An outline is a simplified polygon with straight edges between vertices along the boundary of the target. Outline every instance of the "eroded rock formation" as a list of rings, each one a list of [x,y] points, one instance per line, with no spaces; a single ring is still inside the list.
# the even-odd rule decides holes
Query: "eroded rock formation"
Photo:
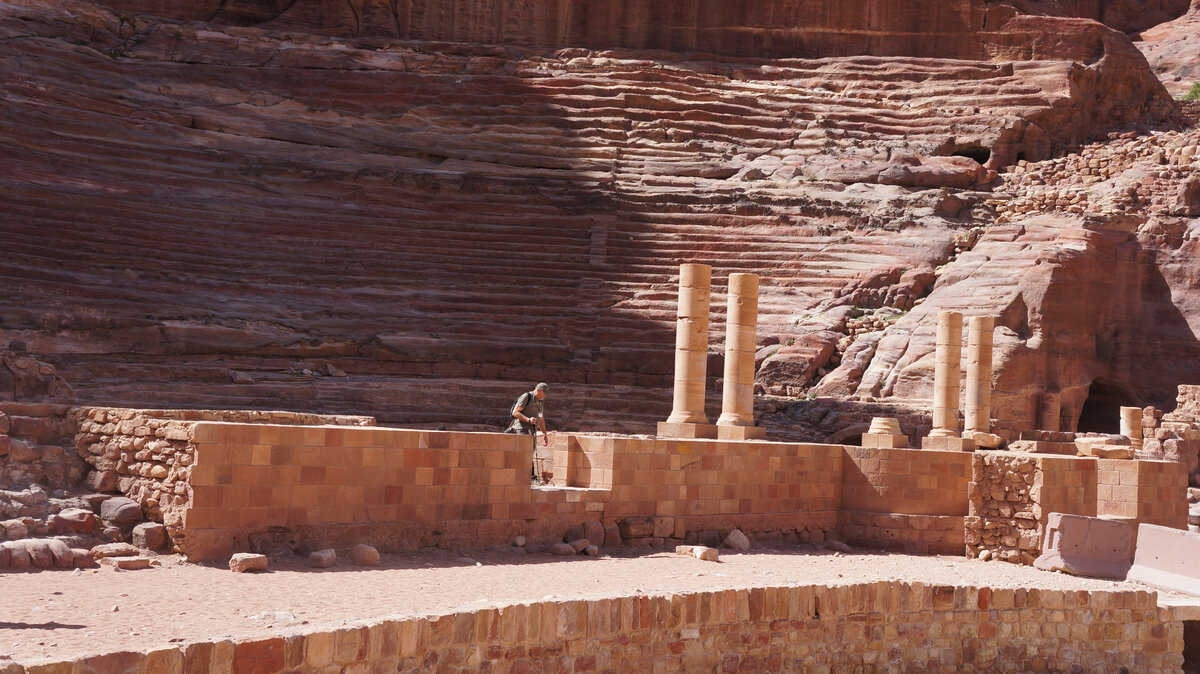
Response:
[[[554,381],[550,426],[645,432],[670,411],[675,272],[682,261],[714,265],[712,361],[720,361],[723,278],[736,271],[762,277],[758,362],[761,390],[778,395],[884,399],[909,432],[931,391],[932,321],[939,307],[998,316],[995,416],[1002,429],[1039,423],[1028,397],[1052,384],[1069,425],[1078,422],[1094,385],[1136,404],[1164,402],[1195,375],[1194,240],[1184,176],[1195,164],[1195,131],[1160,133],[1181,121],[1172,102],[1126,35],[1078,13],[984,2],[937,3],[921,16],[880,2],[836,6],[813,2],[723,3],[717,11],[645,2],[618,16],[587,3],[528,4],[520,16],[508,4],[456,3],[457,15],[432,13],[433,3],[108,3],[17,0],[0,9],[0,155],[3,159],[0,276],[7,285],[0,341],[52,365],[81,401],[97,404],[256,408],[371,414],[388,423],[495,428],[515,393],[537,380]],[[791,403],[770,431],[822,440],[849,432],[837,414],[813,418]],[[1118,127],[1131,135],[1123,145],[1102,135]],[[864,16],[870,30],[848,37]],[[175,19],[133,15],[152,10]]]

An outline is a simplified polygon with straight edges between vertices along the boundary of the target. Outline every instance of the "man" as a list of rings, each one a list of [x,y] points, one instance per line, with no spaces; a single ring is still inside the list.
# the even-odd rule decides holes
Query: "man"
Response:
[[[520,395],[512,407],[511,412],[512,420],[504,433],[528,434],[532,436],[535,457],[531,469],[531,477],[533,481],[541,483],[536,470],[536,435],[539,427],[543,435],[544,446],[548,446],[549,442],[545,424],[543,401],[548,396],[548,386],[545,382],[537,384],[534,390],[526,392]]]

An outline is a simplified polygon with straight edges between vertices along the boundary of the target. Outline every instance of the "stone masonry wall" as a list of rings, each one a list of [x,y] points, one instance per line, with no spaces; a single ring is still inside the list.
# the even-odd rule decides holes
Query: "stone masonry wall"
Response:
[[[840,586],[766,587],[687,594],[538,602],[452,614],[379,621],[323,632],[285,634],[275,637],[174,646],[147,653],[128,652],[85,657],[70,663],[24,663],[0,669],[3,674],[30,674],[54,671],[101,671],[111,674],[148,672],[346,674],[365,672],[680,671],[794,671],[817,672],[860,671],[1183,671],[1183,624],[1157,605],[1157,594],[1144,591],[1073,591],[925,585],[917,583],[881,582]]]
[[[195,462],[195,447],[191,441],[193,427],[197,422],[211,420],[305,424],[320,423],[350,425],[368,425],[375,421],[370,417],[318,415],[305,413],[257,411],[183,410],[147,410],[95,407],[76,407],[67,414],[69,423],[76,433],[75,440],[77,452],[93,469],[86,479],[88,487],[100,491],[118,491],[140,503],[149,519],[165,523],[169,531],[177,533],[182,526],[183,513],[191,505],[190,466]]]
[[[964,523],[967,555],[983,559],[996,558],[1030,565],[1040,554],[1042,537],[1050,512],[1095,516],[1097,511],[1097,487],[1096,460],[1091,458],[1011,454],[1003,452],[975,452],[973,467],[973,479],[969,489],[971,511]]]

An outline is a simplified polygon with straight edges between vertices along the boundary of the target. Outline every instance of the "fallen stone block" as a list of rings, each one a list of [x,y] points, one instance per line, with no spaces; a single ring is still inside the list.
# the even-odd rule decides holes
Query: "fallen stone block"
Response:
[[[139,570],[149,568],[151,559],[142,557],[111,557],[101,560],[102,565],[113,566],[121,570]]]
[[[4,529],[4,536],[9,540],[17,540],[25,538],[28,534],[28,527],[23,521],[15,519],[0,522],[0,529]]]
[[[1134,458],[1134,450],[1132,446],[1128,446],[1100,443],[1091,443],[1083,442],[1084,438],[1076,441],[1079,456],[1112,459],[1130,459]]]
[[[577,552],[575,548],[569,544],[563,543],[555,543],[550,548],[550,554],[558,556],[573,556],[577,554]]]
[[[71,551],[73,554],[73,566],[77,569],[92,568],[97,566],[95,559],[89,550],[78,548],[72,548]]]
[[[229,559],[229,567],[231,571],[241,573],[255,571],[266,571],[268,568],[268,561],[265,555],[249,553],[236,553]]]
[[[852,548],[850,546],[843,542],[835,540],[827,540],[822,543],[822,547],[828,550],[845,554],[852,553]]]
[[[70,547],[63,541],[55,539],[48,539],[46,543],[53,556],[54,566],[61,569],[70,569],[74,567],[74,553]]]
[[[1058,513],[1049,513],[1041,555],[1032,566],[1043,570],[1060,571],[1074,575],[1101,578],[1124,579],[1133,562],[1135,529],[1132,524],[1125,521]]]
[[[704,561],[719,561],[719,554],[718,550],[709,547],[696,545],[684,545],[675,547],[676,554],[691,556]]]
[[[95,515],[91,511],[82,509],[66,509],[50,517],[48,522],[49,532],[54,533],[89,533],[94,531],[96,523]]]
[[[581,552],[585,549],[591,544],[589,540],[585,539],[577,539],[568,543],[575,551],[577,554]]]
[[[723,542],[726,547],[741,551],[746,551],[750,549],[750,542],[747,536],[738,529],[733,529],[725,538]]]
[[[615,521],[607,521],[603,523],[604,534],[603,537],[603,547],[607,548],[620,547],[623,543],[619,528]]]
[[[90,550],[94,558],[99,559],[108,557],[135,556],[139,554],[139,550],[134,546],[128,543],[119,542],[96,545]]]
[[[1136,581],[1162,589],[1200,596],[1200,566],[1195,563],[1200,557],[1200,534],[1151,524],[1142,523],[1138,526],[1137,543],[1133,563],[1126,577],[1127,581]]]
[[[351,551],[351,558],[354,564],[361,566],[378,566],[380,563],[380,554],[374,547],[364,544],[360,544],[353,547]]]
[[[605,540],[605,529],[603,524],[598,520],[591,520],[583,524],[583,535],[580,537],[599,544]]]
[[[34,568],[43,569],[48,569],[54,567],[54,554],[47,541],[39,539],[30,539],[17,542],[23,544],[29,556],[31,564]]]
[[[101,503],[101,519],[119,527],[129,527],[143,519],[142,507],[136,502],[126,497],[113,497]]]
[[[313,568],[329,568],[336,564],[337,558],[335,549],[330,548],[312,552],[309,556],[309,566]]]
[[[648,538],[653,536],[654,532],[654,525],[652,519],[648,517],[625,517],[618,521],[618,527],[621,537],[625,539],[636,538]]]
[[[114,470],[108,470],[106,471],[90,471],[84,481],[85,486],[95,492],[112,492],[117,489],[118,475]]]
[[[599,547],[593,544],[586,546],[582,552],[584,555],[595,557],[599,555]]]
[[[157,550],[163,547],[166,542],[166,530],[164,525],[158,523],[146,522],[135,526],[132,533],[132,541],[133,545],[139,548],[151,550]]]

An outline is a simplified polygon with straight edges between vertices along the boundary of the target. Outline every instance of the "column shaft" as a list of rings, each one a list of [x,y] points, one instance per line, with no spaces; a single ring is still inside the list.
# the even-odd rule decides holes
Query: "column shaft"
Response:
[[[992,370],[994,317],[974,316],[969,318],[968,331],[968,357],[966,369],[966,394],[965,431],[990,433],[991,374]]]
[[[683,264],[680,268],[680,289],[678,309],[673,409],[666,423],[681,423],[706,424],[705,407],[705,383],[708,343],[708,328],[711,287],[711,266],[702,264]]]
[[[958,437],[959,396],[961,368],[962,315],[956,312],[942,311],[938,315],[937,337],[935,355],[935,373],[932,428],[930,437]]]
[[[717,421],[717,425],[732,426],[753,426],[753,396],[758,294],[758,278],[755,274],[733,273],[729,278],[722,413]]]

